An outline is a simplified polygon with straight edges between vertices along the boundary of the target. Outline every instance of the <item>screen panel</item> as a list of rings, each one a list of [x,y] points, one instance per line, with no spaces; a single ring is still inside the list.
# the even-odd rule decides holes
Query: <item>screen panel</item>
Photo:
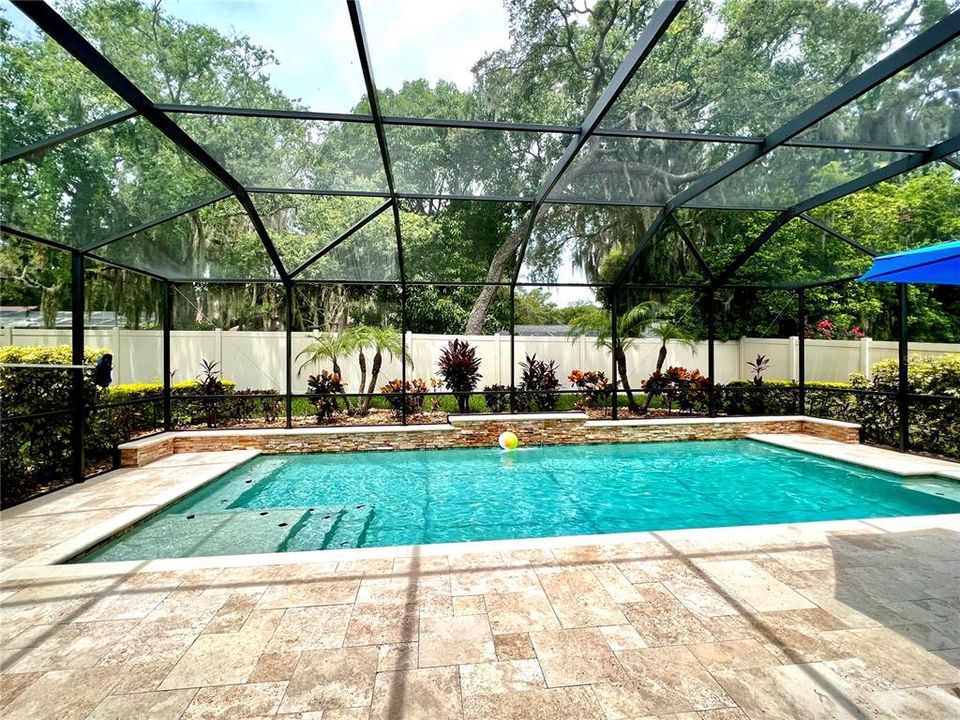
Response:
[[[387,187],[374,127],[371,123],[343,123],[326,121],[220,115],[170,114],[173,119],[236,178],[248,188],[296,189],[356,191],[385,191]]]
[[[113,242],[94,251],[94,256],[158,274],[169,279],[276,279],[276,270],[267,253],[246,212],[236,199],[231,197],[175,219]]]
[[[0,0],[0,24],[10,23],[0,37],[4,80],[3,87],[4,101],[0,105],[0,130],[5,150],[22,147],[102,118],[119,111],[128,110],[129,106],[50,38],[41,33],[25,15],[7,0]]]
[[[40,154],[28,156],[2,166],[2,220],[18,228],[72,247],[80,248],[169,215],[184,207],[208,200],[223,192],[224,186],[144,119],[135,118],[59,145]]]

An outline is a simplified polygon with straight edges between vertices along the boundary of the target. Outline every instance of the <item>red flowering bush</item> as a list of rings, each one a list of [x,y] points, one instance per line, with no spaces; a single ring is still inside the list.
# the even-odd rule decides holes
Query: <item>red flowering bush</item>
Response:
[[[835,323],[828,319],[823,319],[812,325],[809,321],[805,321],[805,337],[809,339],[822,339],[839,340],[858,339],[864,337],[865,335],[861,328],[857,326],[844,327]]]
[[[593,408],[606,405],[609,401],[613,386],[602,371],[590,371],[574,370],[567,376],[571,384],[582,392],[582,397],[575,405],[576,409]]]

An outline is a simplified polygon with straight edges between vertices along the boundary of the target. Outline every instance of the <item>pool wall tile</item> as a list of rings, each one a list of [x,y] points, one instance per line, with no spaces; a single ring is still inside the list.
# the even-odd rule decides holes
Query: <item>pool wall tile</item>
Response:
[[[126,467],[138,467],[174,453],[255,449],[265,453],[316,453],[373,450],[415,450],[496,446],[499,435],[506,430],[515,431],[524,447],[563,444],[593,444],[690,440],[738,439],[758,434],[803,434],[846,443],[858,443],[859,425],[801,416],[735,418],[664,418],[615,421],[590,421],[585,414],[574,412],[510,416],[496,415],[449,416],[449,424],[422,426],[331,427],[252,431],[248,430],[190,431],[171,432],[121,445],[121,464]]]

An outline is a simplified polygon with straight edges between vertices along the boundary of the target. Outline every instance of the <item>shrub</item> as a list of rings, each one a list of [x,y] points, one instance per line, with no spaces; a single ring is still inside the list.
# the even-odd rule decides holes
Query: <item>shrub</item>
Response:
[[[283,411],[283,399],[276,397],[271,397],[277,394],[274,389],[266,390],[244,389],[232,393],[232,397],[227,405],[229,416],[239,422],[244,422],[251,419],[259,417],[269,424],[275,423]],[[224,388],[226,391],[226,385],[224,381]]]
[[[581,390],[582,394],[581,399],[576,405],[577,409],[604,407],[609,403],[612,393],[612,385],[602,371],[589,371],[573,370],[568,377],[573,386]]]
[[[676,402],[680,411],[689,412],[701,408],[706,405],[708,397],[707,390],[709,381],[697,370],[688,370],[682,367],[669,367],[666,372],[654,371],[644,383],[644,390],[650,399],[661,396],[666,402],[668,411],[672,409],[673,403]]]
[[[318,423],[331,419],[334,413],[339,410],[336,395],[344,393],[344,385],[339,374],[322,370],[320,375],[313,375],[309,376],[307,385],[309,390],[308,394],[316,409],[316,414]]]
[[[197,378],[197,395],[203,398],[200,402],[204,410],[205,422],[208,428],[217,427],[219,416],[220,396],[224,395],[224,389],[219,368],[219,363],[201,359],[201,371]]]
[[[469,413],[469,395],[476,387],[481,376],[479,372],[480,360],[476,355],[476,348],[471,346],[465,341],[454,339],[441,352],[438,364],[438,373],[446,386],[455,396],[461,413]]]
[[[509,409],[509,389],[507,386],[498,384],[483,387],[483,397],[488,410],[493,413],[501,413]]]
[[[423,411],[424,397],[428,389],[424,380],[418,378],[405,383],[406,394],[404,403],[404,396],[402,392],[404,385],[403,381],[399,379],[391,380],[380,389],[389,404],[398,418],[402,418],[405,411],[407,415],[418,415]]]
[[[539,409],[548,411],[555,409],[560,397],[560,393],[556,392],[560,385],[556,375],[556,365],[554,361],[537,360],[535,355],[526,355],[525,360],[520,365],[522,371],[520,384],[517,389],[522,393],[518,398],[518,403],[521,410]]]

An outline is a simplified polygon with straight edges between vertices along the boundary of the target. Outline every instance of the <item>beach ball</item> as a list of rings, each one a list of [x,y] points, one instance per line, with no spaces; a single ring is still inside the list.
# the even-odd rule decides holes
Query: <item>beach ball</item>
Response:
[[[511,431],[505,431],[498,437],[498,442],[501,448],[505,450],[515,450],[519,444],[519,440],[516,434]]]

